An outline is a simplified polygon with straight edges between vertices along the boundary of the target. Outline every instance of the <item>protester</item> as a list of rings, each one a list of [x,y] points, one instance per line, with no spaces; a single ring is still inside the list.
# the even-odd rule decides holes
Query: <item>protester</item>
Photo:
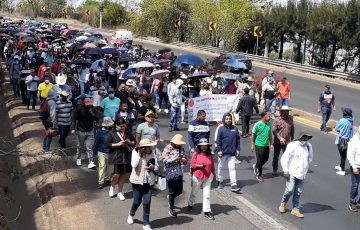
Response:
[[[77,149],[76,156],[77,160],[76,163],[78,166],[82,166],[81,153],[84,146],[85,148],[89,162],[88,167],[89,169],[93,169],[97,167],[96,166],[93,160],[93,153],[92,149],[94,142],[94,121],[98,120],[93,111],[93,103],[90,98],[86,98],[83,100],[83,104],[77,105],[74,110],[74,119],[73,117],[74,127],[72,133],[74,134],[76,128],[77,138]]]
[[[165,175],[169,193],[168,198],[170,211],[169,209],[169,215],[173,217],[177,217],[177,214],[175,210],[174,203],[175,198],[182,194],[183,190],[183,169],[182,165],[187,165],[187,159],[185,155],[185,151],[183,147],[186,143],[183,136],[180,134],[175,134],[170,141],[170,143],[164,149],[162,154],[162,158],[164,163],[165,169]]]
[[[102,109],[103,107],[104,112],[103,112],[105,117],[110,117],[115,120],[116,120],[115,117],[116,112],[119,110],[121,101],[120,100],[120,99],[115,97],[114,90],[114,89],[110,87],[107,92],[108,96],[103,99],[100,105]]]
[[[256,114],[259,114],[259,110],[255,98],[249,95],[249,90],[248,88],[244,88],[244,93],[243,97],[241,97],[239,102],[237,106],[236,113],[240,113],[241,115],[242,133],[242,137],[246,139],[249,135],[250,121],[254,110],[256,111]]]
[[[294,134],[295,130],[294,125],[293,118],[289,113],[291,110],[288,106],[284,105],[280,108],[280,116],[275,119],[272,126],[273,138],[273,142],[274,152],[272,165],[273,169],[272,176],[276,176],[278,168],[278,163],[279,157],[281,150],[285,152],[288,142],[289,143],[294,140]]]
[[[36,109],[35,108],[37,101],[37,94],[38,86],[40,79],[36,76],[35,71],[33,68],[30,75],[26,77],[25,83],[27,86],[27,98],[26,102],[27,108],[28,110],[30,105],[30,101],[32,98],[32,109]]]
[[[140,124],[136,129],[136,143],[138,143],[143,139],[150,139],[148,140],[159,142],[160,140],[160,130],[158,126],[154,121],[154,114],[150,109],[145,115],[145,119],[146,121]]]
[[[270,112],[261,112],[261,120],[254,124],[250,141],[250,148],[251,152],[256,152],[256,164],[253,164],[254,173],[256,178],[259,182],[264,182],[264,178],[262,174],[262,166],[269,160],[270,145],[272,142],[272,138],[271,129],[272,129],[270,121]]]
[[[240,157],[240,135],[239,131],[236,126],[232,124],[233,119],[232,115],[228,113],[223,116],[223,126],[220,127],[217,133],[215,153],[216,151],[219,159],[218,166],[218,188],[223,189],[224,185],[223,169],[226,164],[229,170],[230,179],[231,187],[231,191],[236,192],[240,190],[240,189],[237,185],[236,175],[235,164],[236,157]]]
[[[337,145],[340,156],[340,165],[336,165],[335,168],[337,171],[336,173],[339,175],[345,176],[345,164],[348,145],[349,140],[353,137],[353,122],[352,109],[348,108],[341,108],[343,114],[343,118],[342,118],[336,123],[335,130],[338,134],[335,140],[335,144]]]
[[[191,192],[188,203],[188,208],[187,206],[188,211],[192,211],[194,205],[196,200],[196,196],[201,187],[203,190],[203,199],[202,210],[207,218],[211,220],[215,219],[211,210],[210,204],[211,184],[212,181],[216,181],[215,164],[211,152],[210,144],[206,138],[202,138],[199,142],[197,146],[197,150],[195,154],[192,155],[190,168],[191,167],[193,174],[191,178],[192,182]]]
[[[95,107],[100,106],[102,101],[105,96],[107,96],[107,92],[104,86],[101,85],[101,79],[97,79],[95,82],[95,85],[90,87],[90,95],[92,95],[93,102],[93,106]]]
[[[262,98],[264,98],[265,102],[265,107],[264,111],[266,112],[270,112],[271,114],[271,119],[275,119],[276,103],[276,97],[277,93],[276,90],[276,86],[274,85],[275,79],[271,77],[271,78],[268,79],[268,83],[266,83],[262,89]]]
[[[333,110],[336,111],[335,102],[335,98],[334,94],[330,91],[330,87],[329,85],[325,85],[324,87],[324,91],[320,93],[320,96],[319,96],[317,108],[319,114],[321,111],[322,117],[322,124],[320,128],[321,131],[324,131],[325,134],[329,133],[328,132],[327,127],[327,123],[330,118],[332,109]]]
[[[110,132],[106,138],[106,144],[109,149],[110,162],[114,164],[114,174],[111,179],[111,184],[109,192],[109,196],[112,197],[117,194],[118,198],[122,201],[124,201],[125,197],[123,193],[123,187],[125,182],[125,178],[126,174],[131,172],[131,153],[135,145],[135,138],[130,132],[126,132],[126,121],[121,117],[115,122],[116,126],[116,130]]]
[[[70,132],[72,121],[72,115],[73,105],[69,98],[67,97],[70,95],[69,92],[61,90],[62,91],[58,91],[59,98],[56,102],[56,113],[58,129],[60,138],[59,139],[59,143],[61,148],[64,149],[66,148],[66,139]]]
[[[358,189],[360,181],[360,176],[359,171],[360,173],[360,127],[359,125],[357,133],[351,138],[348,144],[347,153],[347,158],[349,162],[350,166],[351,181],[350,194],[350,200],[349,209],[354,212],[357,212],[358,208],[357,205],[360,204],[360,197],[358,197]]]
[[[158,169],[157,157],[153,153],[153,148],[157,143],[148,139],[142,139],[138,144],[138,145],[132,152],[131,161],[132,171],[130,177],[130,181],[132,185],[133,191],[133,202],[126,222],[130,225],[134,223],[133,218],[138,208],[143,201],[143,230],[151,230],[150,223],[150,209],[153,186],[155,182],[155,176],[153,171]]]
[[[280,82],[277,83],[278,100],[278,104],[279,110],[283,105],[288,106],[289,106],[290,94],[291,86],[289,82],[288,82],[286,77],[283,77]]]
[[[210,135],[210,130],[208,124],[205,120],[206,116],[206,112],[203,110],[199,110],[197,113],[197,118],[190,123],[188,129],[188,140],[191,152],[193,155],[196,151],[196,147],[200,139],[205,138],[209,141]]]
[[[38,89],[38,97],[40,101],[44,101],[48,96],[49,91],[52,89],[53,85],[50,81],[50,77],[49,76],[45,76],[43,82],[39,84]]]
[[[106,144],[106,139],[108,135],[111,128],[114,124],[113,120],[109,117],[104,117],[102,124],[101,123],[102,128],[96,131],[93,149],[94,153],[96,153],[98,157],[98,189],[103,189],[107,181],[110,181],[109,164],[109,149],[107,145]]]
[[[286,187],[279,208],[280,213],[286,213],[286,205],[291,195],[293,195],[293,201],[292,199],[293,208],[291,214],[299,218],[304,218],[304,215],[300,211],[300,196],[303,190],[304,179],[305,179],[309,166],[313,159],[313,151],[312,146],[308,141],[313,137],[305,131],[301,131],[299,134],[298,139],[288,144],[286,149],[281,159],[281,164],[283,171],[284,176],[286,179]]]
[[[50,90],[47,95],[47,97],[43,104],[44,110],[43,108],[44,115],[40,114],[40,118],[41,118],[46,131],[45,136],[43,142],[43,151],[47,154],[53,153],[50,150],[51,140],[52,142],[52,137],[56,136],[57,132],[56,108],[57,94],[55,90]]]
[[[173,86],[170,91],[168,97],[169,95],[169,100],[171,107],[171,115],[169,127],[169,132],[176,131],[178,131],[179,130],[178,126],[177,128],[178,118],[180,114],[180,109],[183,102],[183,96],[181,86],[183,85],[183,81],[181,79],[177,79],[176,82],[176,86]]]
[[[135,122],[135,118],[133,112],[129,111],[128,109],[128,105],[126,102],[122,102],[120,107],[118,111],[115,114],[115,120],[116,120],[121,117],[122,118],[125,120],[126,124],[126,131],[132,133],[132,129]]]

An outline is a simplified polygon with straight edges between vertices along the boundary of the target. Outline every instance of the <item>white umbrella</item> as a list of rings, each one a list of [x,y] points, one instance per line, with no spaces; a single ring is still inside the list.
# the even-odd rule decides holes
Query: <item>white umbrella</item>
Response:
[[[155,77],[153,78],[158,77],[162,77],[170,73],[170,71],[168,70],[156,70],[152,72],[150,76],[151,77]]]
[[[86,36],[78,36],[80,37],[76,37],[75,40],[76,41],[83,41],[88,39],[88,37]]]
[[[131,68],[148,68],[155,67],[155,65],[150,62],[146,61],[143,61],[136,63],[132,65],[131,64]]]

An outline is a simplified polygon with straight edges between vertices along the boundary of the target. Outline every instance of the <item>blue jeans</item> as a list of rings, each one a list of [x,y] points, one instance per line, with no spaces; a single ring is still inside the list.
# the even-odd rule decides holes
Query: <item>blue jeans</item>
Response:
[[[276,116],[275,115],[276,105],[276,99],[274,98],[272,99],[265,99],[265,112],[270,112],[272,117]]]
[[[20,96],[20,78],[13,78],[11,79],[14,95],[15,96]]]
[[[180,106],[176,106],[178,107],[173,108],[175,107],[171,107],[171,112],[170,125],[169,127],[173,129],[177,127],[178,115],[179,117],[180,110]]]
[[[58,125],[58,129],[59,135],[60,136],[59,143],[61,147],[62,148],[66,148],[66,138],[69,134],[70,130],[70,125]]]
[[[50,150],[51,140],[52,142],[52,137],[45,136],[43,142],[43,149],[44,151],[48,151]]]
[[[174,199],[183,193],[183,177],[178,178],[180,179],[174,180],[167,180],[168,189],[169,193],[169,205],[171,210],[175,209],[174,208]]]
[[[189,93],[189,99],[199,97],[199,92],[198,91],[190,90]]]
[[[288,106],[288,98],[283,99],[279,98],[278,99],[278,106],[280,110],[282,106]]]
[[[350,203],[352,204],[356,204],[359,200],[358,198],[357,200],[358,193],[358,189],[360,181],[360,174],[357,175],[353,174],[353,169],[354,168],[350,167],[351,173],[351,182],[350,199]]]
[[[292,200],[293,206],[293,210],[296,209],[300,209],[300,203],[299,203],[301,192],[302,194],[303,185],[304,181],[296,178],[290,175],[286,180],[286,187],[281,202],[286,203],[287,203],[291,195],[293,195],[293,202]]]
[[[32,108],[34,109],[36,105],[37,101],[37,91],[29,91],[28,89],[27,94],[27,102],[26,104],[28,108],[30,105],[30,101],[32,98]]]
[[[155,105],[160,109],[160,98],[158,89],[154,89],[153,93],[155,101]]]
[[[143,201],[143,225],[148,225],[149,223],[150,210],[152,191],[152,186],[151,186],[147,183],[143,185],[133,184],[132,183],[133,193],[133,201],[131,209],[129,214],[133,217],[135,214],[138,208],[141,204]]]
[[[326,129],[326,125],[329,119],[330,119],[331,114],[332,110],[331,112],[331,107],[321,107],[322,119],[322,124],[320,128],[320,130],[325,131]]]

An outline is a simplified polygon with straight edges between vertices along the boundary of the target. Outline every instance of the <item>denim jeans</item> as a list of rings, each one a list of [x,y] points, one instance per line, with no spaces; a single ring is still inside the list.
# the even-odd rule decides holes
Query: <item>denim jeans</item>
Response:
[[[273,99],[265,99],[265,112],[270,112],[272,117],[275,117],[276,105],[276,100],[275,98]]]
[[[84,146],[86,150],[86,151],[89,161],[90,162],[88,163],[93,162],[93,152],[92,148],[94,143],[94,132],[93,130],[86,132],[82,132],[78,130],[77,131],[77,136],[78,142],[77,147],[77,151],[76,155],[77,159],[81,159],[81,151]]]
[[[14,96],[20,96],[20,78],[13,78],[11,79],[13,90]]]
[[[300,202],[300,196],[302,192],[303,186],[304,181],[296,178],[290,175],[286,180],[286,187],[281,202],[286,203],[287,203],[291,195],[293,195],[293,202],[292,200],[293,205],[293,209],[300,209],[300,205],[299,200]]]
[[[360,181],[360,174],[355,175],[354,173],[353,175],[353,169],[354,168],[350,167],[351,175],[351,182],[350,199],[350,203],[352,204],[356,204],[359,200],[359,198],[357,198],[358,194],[358,189]]]
[[[223,169],[225,166],[227,164],[229,171],[230,180],[231,186],[236,185],[237,185],[236,175],[235,164],[236,157],[231,155],[225,154],[218,160],[218,180],[219,182],[223,182],[224,178],[223,173]]]
[[[43,149],[44,151],[48,151],[50,150],[51,140],[52,142],[52,137],[45,136],[43,142]]]
[[[321,107],[322,119],[322,124],[320,129],[323,131],[327,130],[326,129],[326,125],[329,119],[330,119],[331,114],[332,110],[331,112],[331,107]]]
[[[140,185],[136,184],[132,184],[133,192],[133,201],[131,209],[129,213],[132,217],[134,216],[139,206],[140,206],[143,200],[143,225],[148,225],[150,221],[149,220],[152,191],[152,186],[150,186],[147,182],[146,184]]]
[[[30,103],[31,98],[32,100],[32,107],[34,110],[37,102],[37,91],[29,91],[28,89],[27,94],[27,102],[26,104],[29,109]]]
[[[154,89],[153,93],[155,101],[155,105],[160,109],[160,101],[159,90],[158,89]]]
[[[176,106],[178,107],[173,108],[175,107],[171,107],[171,114],[170,123],[169,127],[173,129],[177,127],[178,115],[179,117],[180,110],[180,106]]]
[[[278,98],[278,106],[280,110],[282,106],[288,106],[288,98],[283,98],[285,99]]]
[[[183,179],[181,176],[179,179],[175,180],[167,180],[168,189],[169,193],[169,205],[171,210],[175,209],[174,206],[174,199],[180,195],[182,194],[183,190]]]
[[[60,138],[59,139],[59,143],[61,147],[62,148],[66,148],[66,138],[69,134],[70,130],[70,125],[58,125],[58,129]]]
[[[162,93],[158,96],[160,96],[159,99],[159,108],[161,108],[162,101],[164,100],[165,105],[165,109],[169,109],[169,101],[168,94],[166,93]]]

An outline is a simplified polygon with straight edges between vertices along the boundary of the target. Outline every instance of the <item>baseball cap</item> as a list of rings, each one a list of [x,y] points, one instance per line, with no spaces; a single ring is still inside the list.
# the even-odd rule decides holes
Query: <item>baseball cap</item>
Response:
[[[145,117],[152,115],[154,115],[153,111],[149,110],[148,110],[145,115]]]
[[[83,101],[84,105],[92,105],[92,100],[89,98],[85,98]]]

